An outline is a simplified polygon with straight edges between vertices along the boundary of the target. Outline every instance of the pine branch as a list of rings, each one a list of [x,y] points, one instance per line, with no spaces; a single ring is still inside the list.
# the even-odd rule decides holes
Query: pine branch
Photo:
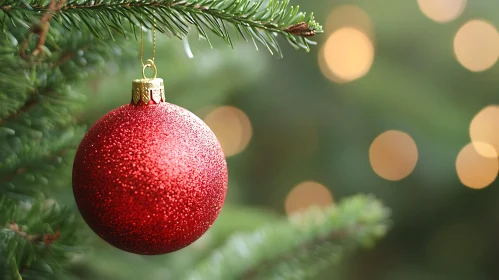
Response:
[[[371,245],[385,233],[387,229],[388,210],[373,198],[365,196],[357,196],[343,201],[338,205],[323,211],[312,209],[305,213],[293,217],[289,222],[280,224],[276,223],[263,227],[251,234],[243,234],[234,236],[222,247],[212,254],[210,258],[199,265],[197,269],[185,278],[189,280],[216,279],[315,279],[316,275],[324,269],[338,262],[344,254],[349,252],[360,244],[367,246]]]
[[[61,187],[67,187],[68,182],[66,174],[70,174],[76,148],[68,148],[68,146],[73,145],[83,136],[84,130],[82,129],[80,133],[74,135],[76,136],[51,147],[49,154],[42,156],[23,165],[13,172],[0,169],[0,195],[20,200],[33,199],[42,199],[46,197],[50,197],[55,194],[60,194]]]
[[[52,18],[52,14],[59,12],[61,8],[67,0],[51,0],[47,7],[47,11],[45,13],[41,18],[39,24],[32,26],[30,30],[31,32],[25,39],[21,45],[21,55],[24,59],[28,57],[25,51],[29,43],[30,35],[33,34],[37,34],[39,38],[38,39],[36,46],[32,53],[33,56],[37,56],[44,53],[42,51],[46,41],[50,25],[49,23]]]
[[[24,169],[33,162],[47,156],[78,142],[84,133],[83,129],[75,125],[76,121],[76,114],[81,111],[84,95],[74,91],[70,85],[76,84],[86,78],[91,74],[103,69],[108,58],[115,57],[117,52],[126,52],[118,47],[118,42],[96,44],[95,39],[90,33],[71,32],[61,27],[52,28],[44,50],[46,57],[40,62],[26,61],[17,56],[11,56],[16,50],[26,33],[21,29],[8,25],[10,31],[3,34],[12,40],[0,40],[0,49],[11,55],[4,58],[6,67],[0,69],[0,100],[6,101],[0,105],[1,112],[0,119],[0,167],[3,173],[14,172]],[[5,191],[4,184],[11,182],[0,177],[0,187]]]
[[[80,241],[75,236],[77,224],[69,209],[61,208],[56,205],[51,206],[41,203],[30,204],[15,202],[0,195],[0,279],[53,279],[55,274],[60,270],[64,261],[68,261],[69,253],[76,250],[74,246]]]
[[[0,72],[0,135],[8,132],[2,129],[1,125],[6,119],[11,117],[18,113],[28,102],[31,96],[31,93],[34,92],[31,81],[22,67],[18,67],[17,60],[11,57],[6,57],[0,52],[0,65],[10,65],[14,67],[1,67],[3,68]],[[11,53],[10,50],[7,52]],[[15,92],[15,94],[11,93]]]
[[[74,126],[74,117],[70,113],[82,105],[77,103],[78,97],[69,88],[65,87],[54,89],[50,87],[41,87],[37,96],[32,102],[23,107],[11,118],[6,119],[5,122],[1,124],[1,128],[10,132],[0,136],[0,167],[6,172],[19,170],[25,164],[29,164],[33,161],[52,153],[76,141],[82,136],[84,132],[81,127]]]
[[[232,25],[236,33],[245,40],[251,39],[258,49],[256,42],[263,44],[271,53],[276,52],[282,56],[282,52],[276,39],[276,35],[282,35],[294,48],[309,50],[309,44],[315,44],[306,38],[322,32],[322,27],[314,19],[313,14],[307,17],[306,13],[300,11],[298,6],[289,6],[290,0],[276,1],[259,0],[255,2],[251,0],[165,0],[158,1],[134,0],[113,1],[109,0],[69,0],[62,4],[58,12],[53,15],[55,19],[67,28],[81,30],[83,24],[97,37],[101,38],[105,36],[105,32],[112,37],[114,31],[125,35],[131,32],[136,33],[136,26],[142,24],[145,28],[152,29],[154,25],[161,32],[181,38],[188,34],[191,25],[195,26],[201,36],[209,40],[205,28],[209,29],[231,46],[234,46],[227,26]],[[25,1],[3,0],[0,4],[0,9],[4,14],[4,23],[8,17],[13,24],[23,22],[32,15],[46,14],[54,10],[49,8],[50,2],[37,0]]]

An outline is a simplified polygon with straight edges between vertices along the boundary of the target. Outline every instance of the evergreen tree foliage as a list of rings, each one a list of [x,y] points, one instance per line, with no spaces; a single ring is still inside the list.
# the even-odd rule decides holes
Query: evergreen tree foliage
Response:
[[[289,1],[213,0],[165,0],[159,1],[133,0],[0,0],[0,62],[2,66],[0,70],[0,279],[126,279],[117,275],[128,270],[105,272],[94,263],[78,263],[78,255],[89,253],[93,243],[87,240],[90,235],[71,200],[63,195],[70,193],[72,162],[76,148],[87,128],[79,119],[91,108],[85,108],[87,94],[78,91],[78,85],[97,76],[114,64],[123,67],[136,59],[137,34],[140,29],[153,29],[174,37],[185,38],[192,29],[213,45],[208,38],[215,34],[231,46],[236,46],[233,36],[262,44],[272,52],[282,55],[277,38],[282,36],[295,48],[308,50],[312,36],[323,31],[312,15],[308,16],[297,7],[289,7]],[[374,197],[357,196],[324,210],[312,209],[288,220],[231,208],[225,210],[213,228],[199,241],[207,243],[200,249],[194,245],[165,258],[163,265],[171,268],[166,274],[172,279],[309,279],[325,268],[336,263],[343,254],[360,244],[370,244],[383,235],[387,228],[388,212]],[[237,71],[232,70],[241,59],[224,54],[228,62],[219,65],[210,73],[202,73],[200,78],[209,82],[218,73],[226,71],[240,80],[250,75],[252,66],[236,67]],[[229,94],[229,85],[218,84],[211,89],[221,94]],[[184,69],[185,73],[174,77],[179,83],[193,73],[194,69]],[[175,51],[166,45],[165,57],[174,60]],[[99,257],[108,262],[112,261],[102,252]],[[254,221],[243,225],[237,220]],[[175,86],[173,81],[166,88]]]

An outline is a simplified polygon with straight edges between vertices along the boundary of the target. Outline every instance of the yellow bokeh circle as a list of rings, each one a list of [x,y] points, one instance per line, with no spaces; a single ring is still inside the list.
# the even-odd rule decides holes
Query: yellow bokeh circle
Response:
[[[473,189],[481,189],[486,187],[493,183],[497,177],[499,170],[499,163],[497,157],[485,157],[481,155],[475,147],[478,146],[483,151],[488,151],[489,154],[496,150],[492,146],[486,143],[475,142],[474,144],[470,143],[463,147],[459,153],[456,160],[456,169],[459,180],[466,186]]]
[[[417,2],[419,7],[423,13],[429,18],[437,22],[444,23],[449,22],[455,19],[462,14],[466,6],[467,2],[466,0],[418,0]]]
[[[418,160],[418,152],[416,144],[410,135],[403,132],[395,130],[389,130],[376,137],[372,143],[369,150],[369,159],[374,172],[379,176],[387,180],[394,181],[400,180],[410,175],[415,168]]]
[[[358,29],[350,27],[343,27],[338,29],[330,35],[323,46],[322,50],[319,54],[319,60],[323,59],[324,65],[330,72],[326,76],[334,75],[333,81],[338,82],[349,82],[363,77],[370,69],[374,60],[374,47],[372,42],[368,35]]]
[[[499,106],[495,105],[489,105],[482,109],[473,119],[470,124],[469,130],[471,139],[478,153],[486,157],[497,157],[497,153],[499,152]],[[490,145],[484,145],[481,143],[486,143]]]
[[[333,204],[333,197],[330,191],[323,185],[317,182],[313,181],[305,181],[295,186],[289,193],[286,198],[285,203],[285,210],[288,215],[305,210],[312,206],[326,207]]]
[[[371,38],[375,37],[374,36],[372,20],[365,10],[359,7],[354,5],[340,5],[332,10],[328,16],[324,27],[324,31],[329,34],[343,27],[350,27],[355,28],[361,31],[367,35]]]
[[[479,72],[484,71],[492,67],[496,62],[499,57],[499,35],[495,27],[486,21],[480,20],[471,20],[464,24],[457,32],[454,38],[454,52],[459,63],[467,69],[473,72]]]
[[[250,142],[252,135],[252,128],[250,120],[244,112],[237,108],[230,106],[222,106],[215,109],[208,113],[204,118],[205,123],[210,127],[217,137],[223,149],[225,156],[228,157],[238,154],[244,150]]]

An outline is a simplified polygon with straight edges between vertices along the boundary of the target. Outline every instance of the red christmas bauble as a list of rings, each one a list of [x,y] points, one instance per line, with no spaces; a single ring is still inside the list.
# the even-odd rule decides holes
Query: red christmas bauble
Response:
[[[73,189],[76,203],[85,221],[94,232],[111,245],[128,252],[145,255],[154,255],[172,252],[188,246],[204,234],[215,221],[224,203],[227,189],[228,176],[226,161],[221,147],[215,135],[203,121],[187,110],[161,100],[156,103],[150,98],[144,102],[132,103],[116,109],[107,114],[93,125],[83,139],[77,151],[73,168]]]

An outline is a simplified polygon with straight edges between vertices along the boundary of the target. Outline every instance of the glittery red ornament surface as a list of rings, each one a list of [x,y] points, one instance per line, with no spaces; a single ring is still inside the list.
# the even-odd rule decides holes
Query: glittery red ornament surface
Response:
[[[83,218],[94,232],[113,246],[132,253],[148,255],[161,254],[175,251],[189,245],[203,235],[215,221],[223,205],[226,194],[228,176],[225,158],[221,147],[216,137],[206,124],[189,111],[169,103],[163,102],[158,104],[140,105],[125,105],[107,114],[90,129],[82,141],[76,155],[73,168],[73,189],[76,202]]]

